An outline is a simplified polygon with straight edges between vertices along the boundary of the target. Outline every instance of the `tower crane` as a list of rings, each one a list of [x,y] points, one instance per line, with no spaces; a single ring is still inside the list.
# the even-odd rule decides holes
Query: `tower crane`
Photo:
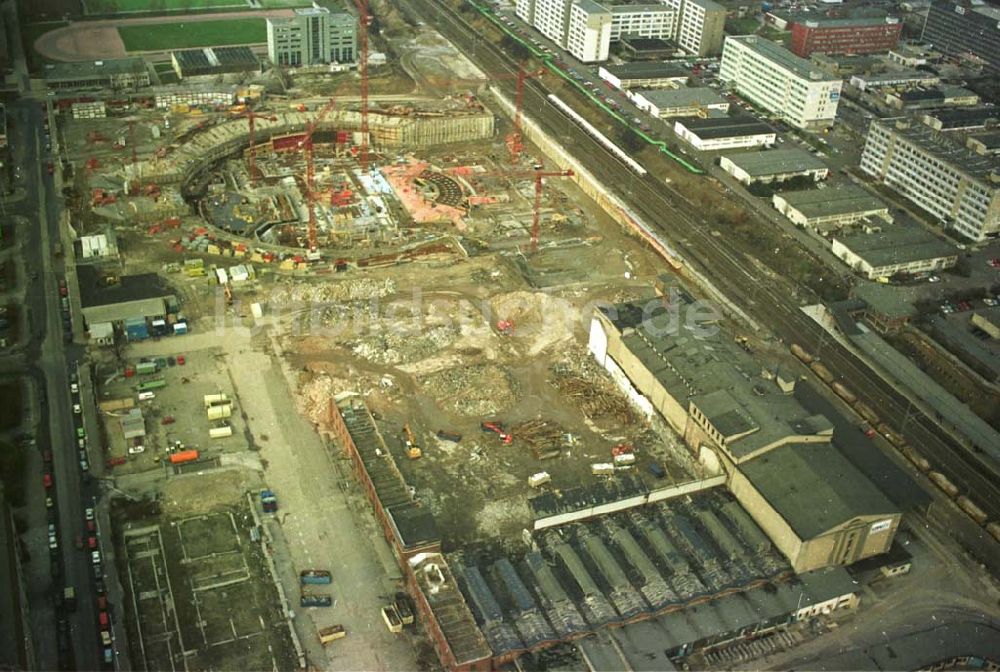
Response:
[[[264,115],[256,113],[251,107],[247,106],[242,112],[232,114],[234,117],[245,116],[248,123],[249,142],[248,157],[248,170],[252,186],[256,186],[256,153],[255,130],[255,119],[262,119],[272,121],[278,121],[277,117],[272,115]]]
[[[550,177],[571,177],[575,174],[572,170],[552,171],[535,170],[531,171],[486,173],[476,175],[476,177],[503,177],[513,179],[524,179],[531,178],[534,182],[534,193],[530,247],[530,253],[536,253],[538,244],[540,232],[540,214],[543,178]]]
[[[303,139],[303,147],[306,165],[306,196],[308,208],[308,242],[310,254],[315,254],[318,248],[317,225],[315,211],[314,180],[313,135],[316,128],[326,117],[335,106],[335,99],[331,98],[320,111],[309,123],[306,127]]]
[[[358,58],[360,81],[360,101],[361,105],[360,116],[360,126],[361,140],[359,160],[362,172],[367,174],[369,155],[369,143],[368,136],[369,132],[368,103],[369,86],[368,77],[368,29],[372,18],[368,12],[368,0],[355,0],[355,5],[358,12],[358,45],[359,51]]]

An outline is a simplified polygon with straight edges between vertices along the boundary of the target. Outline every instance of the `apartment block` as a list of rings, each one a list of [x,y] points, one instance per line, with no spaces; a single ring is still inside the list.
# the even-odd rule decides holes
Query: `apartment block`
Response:
[[[292,18],[267,18],[268,57],[276,66],[299,67],[333,63],[354,63],[357,58],[357,22],[353,16],[344,12],[332,12],[326,7],[314,7],[295,9]]]
[[[701,57],[716,56],[722,51],[723,45],[726,8],[711,0],[666,0],[665,4],[679,11],[679,19],[675,41],[685,50],[691,54]]]
[[[678,11],[661,4],[651,4],[637,5],[626,4],[610,6],[612,20],[611,29],[611,42],[618,42],[624,37],[637,37],[670,40],[675,37],[678,20]]]
[[[778,44],[757,36],[727,36],[720,69],[720,78],[744,97],[785,120],[789,124],[802,129],[818,129],[832,126],[841,93],[842,80],[823,72],[810,62],[797,56]]]
[[[871,124],[861,162],[861,169],[936,217],[944,228],[952,230],[974,241],[980,241],[1000,235],[1000,162],[995,157],[979,155],[951,140],[944,134],[918,124],[876,122]]]
[[[961,55],[971,53],[984,60],[988,68],[995,72],[1000,72],[1000,8],[991,5],[943,0],[937,0],[931,3],[924,25],[921,41],[931,44],[934,49],[953,55]]]
[[[582,62],[600,62],[608,59],[612,28],[612,13],[592,0],[578,0],[569,6],[569,22],[564,46],[569,53]]]
[[[865,54],[887,52],[897,46],[902,29],[902,24],[896,17],[877,18],[817,19],[812,18],[793,22],[791,29],[791,38],[789,49],[798,56],[808,58],[812,53],[835,54]]]

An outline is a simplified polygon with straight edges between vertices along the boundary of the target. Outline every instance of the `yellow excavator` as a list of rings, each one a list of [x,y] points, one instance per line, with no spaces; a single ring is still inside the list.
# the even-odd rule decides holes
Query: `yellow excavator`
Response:
[[[417,445],[415,437],[408,423],[403,426],[406,451],[407,456],[411,459],[417,459],[422,457],[422,453],[421,448]]]

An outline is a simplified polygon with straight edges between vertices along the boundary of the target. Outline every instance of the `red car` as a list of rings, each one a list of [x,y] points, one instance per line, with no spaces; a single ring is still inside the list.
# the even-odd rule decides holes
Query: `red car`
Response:
[[[43,475],[43,484],[46,489],[50,489],[53,485],[53,479],[51,474],[47,473]]]
[[[103,611],[107,609],[107,598],[102,595],[97,597],[97,605],[99,609]]]
[[[106,611],[101,611],[99,614],[99,623],[102,628],[109,626],[109,619],[108,615]]]
[[[97,541],[95,536],[92,535],[88,537],[88,548],[91,550],[97,550]]]
[[[86,525],[87,529],[89,532],[93,532],[96,530],[95,521],[91,519],[86,521]]]
[[[49,175],[53,175],[54,173],[54,165],[51,161],[46,164],[46,170]]]

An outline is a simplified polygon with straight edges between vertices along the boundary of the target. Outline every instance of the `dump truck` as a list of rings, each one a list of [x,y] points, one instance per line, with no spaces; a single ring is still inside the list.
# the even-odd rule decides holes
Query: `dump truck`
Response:
[[[273,513],[278,510],[278,506],[276,497],[272,491],[267,489],[261,491],[260,495],[260,499],[263,511],[266,513]]]
[[[403,625],[409,625],[413,623],[415,619],[409,596],[405,593],[401,592],[397,592],[394,598],[393,604],[398,614]]]

